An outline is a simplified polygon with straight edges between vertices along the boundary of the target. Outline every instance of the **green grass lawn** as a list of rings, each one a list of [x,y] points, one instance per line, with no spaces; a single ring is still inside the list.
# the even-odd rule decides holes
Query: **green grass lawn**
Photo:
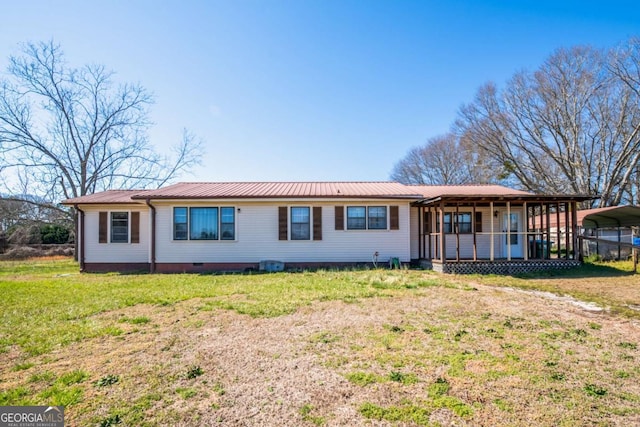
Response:
[[[46,353],[57,346],[96,336],[119,334],[119,327],[94,319],[96,314],[140,304],[167,305],[195,298],[205,299],[204,304],[210,308],[228,309],[253,316],[268,317],[291,313],[299,307],[317,301],[341,300],[348,301],[392,294],[410,287],[441,285],[448,282],[435,275],[426,279],[412,274],[408,271],[321,271],[317,272],[243,275],[209,275],[187,274],[166,275],[130,274],[80,274],[76,263],[67,261],[0,262],[0,351],[6,351],[8,347],[16,346],[31,355]]]
[[[70,260],[33,260],[22,262],[0,262],[0,405],[65,404],[70,425],[194,425],[231,419],[248,397],[244,386],[250,380],[264,411],[279,414],[266,425],[283,416],[294,425],[366,425],[371,421],[388,425],[554,425],[632,425],[640,420],[640,378],[638,336],[621,333],[640,317],[640,276],[632,273],[630,263],[589,264],[579,269],[520,277],[490,276],[451,276],[415,270],[371,270],[232,275],[79,274],[77,264]],[[282,321],[282,340],[289,350],[253,349],[259,367],[248,366],[232,374],[234,358],[244,354],[232,331],[256,331],[255,340],[267,339],[259,334],[277,334],[269,320]],[[544,298],[505,289],[540,290],[590,301],[607,308],[603,313],[569,313],[557,305],[548,310]],[[285,392],[306,387],[301,372],[301,384],[281,385],[278,378],[288,372],[289,358],[325,372],[312,394]],[[343,407],[351,407],[355,418],[338,422]],[[309,331],[292,338],[293,331],[311,324]],[[333,399],[321,398],[332,390],[340,390]],[[357,319],[345,326],[340,320],[342,316]],[[215,336],[230,340],[226,348]]]

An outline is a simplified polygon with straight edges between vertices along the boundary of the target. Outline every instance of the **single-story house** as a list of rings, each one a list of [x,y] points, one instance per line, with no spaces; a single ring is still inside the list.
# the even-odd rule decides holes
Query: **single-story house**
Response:
[[[592,197],[579,195],[538,195],[497,185],[415,186],[392,182],[192,182],[175,184],[155,190],[111,190],[66,200],[62,204],[74,207],[78,216],[77,234],[81,271],[93,272],[145,270],[151,272],[191,272],[259,269],[267,260],[291,268],[309,268],[386,263],[390,260],[406,264],[412,262],[444,272],[478,272],[511,273],[548,268],[572,267],[579,264],[576,224],[577,203]],[[554,258],[537,243],[550,237],[536,224],[530,226],[530,219],[544,213],[557,211],[566,216],[570,231],[566,236],[568,249],[562,258]]]

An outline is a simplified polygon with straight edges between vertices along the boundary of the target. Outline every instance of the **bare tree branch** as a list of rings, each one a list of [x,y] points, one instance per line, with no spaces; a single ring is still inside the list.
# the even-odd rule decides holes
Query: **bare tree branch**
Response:
[[[536,71],[517,73],[500,92],[492,85],[482,86],[473,102],[462,107],[455,127],[457,132],[482,148],[498,161],[506,165],[522,187],[536,192],[561,193],[599,194],[601,206],[619,204],[626,198],[625,194],[638,194],[629,188],[637,174],[640,155],[640,39],[632,39],[619,48],[603,52],[588,46],[557,50]]]
[[[431,138],[424,146],[412,148],[407,155],[396,164],[390,178],[403,183],[414,184],[449,185],[457,184],[497,182],[499,178],[493,169],[478,166],[487,160],[486,154],[468,140],[459,138],[451,133],[442,136]]]
[[[99,65],[89,65],[78,68],[69,67],[59,45],[48,42],[25,44],[21,55],[10,57],[7,78],[0,82],[0,167],[4,174],[12,174],[29,183],[29,193],[47,201],[56,202],[63,198],[77,197],[109,188],[141,188],[156,187],[174,179],[200,161],[202,145],[193,135],[185,131],[173,157],[159,155],[147,139],[150,126],[149,108],[153,101],[151,95],[139,84],[115,84],[113,80],[114,73]],[[5,180],[6,193],[16,193],[16,184]]]

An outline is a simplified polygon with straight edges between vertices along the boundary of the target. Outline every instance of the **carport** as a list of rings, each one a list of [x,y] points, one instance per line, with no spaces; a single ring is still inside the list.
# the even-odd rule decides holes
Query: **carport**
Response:
[[[600,244],[613,245],[617,246],[619,260],[622,256],[622,249],[625,248],[629,249],[633,255],[634,263],[634,270],[637,264],[637,251],[640,247],[637,243],[637,238],[632,238],[630,242],[622,242],[622,229],[628,229],[632,234],[634,228],[640,227],[640,207],[636,206],[614,206],[610,207],[600,208],[578,211],[578,226],[582,228],[581,241],[586,241],[595,242],[596,246],[596,253],[599,253]],[[604,230],[615,230],[618,239],[614,240],[603,238],[603,234]]]

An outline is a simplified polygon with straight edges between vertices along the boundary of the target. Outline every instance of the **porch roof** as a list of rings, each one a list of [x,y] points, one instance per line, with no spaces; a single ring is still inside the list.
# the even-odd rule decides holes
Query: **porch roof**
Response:
[[[501,194],[497,193],[493,194],[478,193],[474,194],[443,194],[438,196],[425,198],[414,202],[412,206],[435,206],[442,202],[446,204],[466,204],[498,202],[499,203],[504,203],[508,202],[513,203],[547,203],[570,202],[581,202],[598,198],[597,196],[558,194],[560,195],[544,194],[546,195],[528,193],[524,192],[514,193],[518,190],[511,190],[515,192],[511,194]]]

